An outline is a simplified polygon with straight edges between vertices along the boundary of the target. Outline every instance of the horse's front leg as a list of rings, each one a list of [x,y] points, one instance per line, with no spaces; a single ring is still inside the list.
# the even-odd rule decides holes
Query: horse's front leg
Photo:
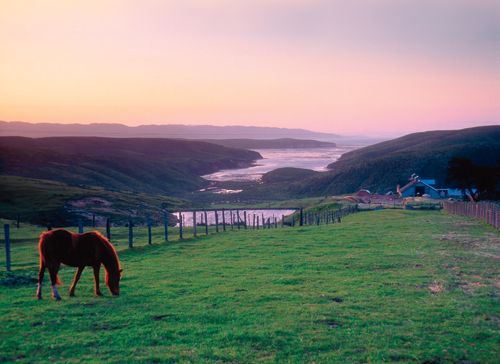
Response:
[[[70,288],[69,295],[69,296],[73,297],[74,295],[75,290],[77,282],[78,282],[82,273],[84,269],[84,265],[80,267],[79,266],[75,274],[73,282]]]
[[[36,295],[37,299],[41,300],[42,298],[42,284],[46,267],[45,263],[43,262],[41,262],[38,276],[38,280],[37,291]]]
[[[102,294],[99,287],[99,278],[100,264],[98,265],[93,266],[94,275],[95,285],[95,295],[98,296],[102,296]]]

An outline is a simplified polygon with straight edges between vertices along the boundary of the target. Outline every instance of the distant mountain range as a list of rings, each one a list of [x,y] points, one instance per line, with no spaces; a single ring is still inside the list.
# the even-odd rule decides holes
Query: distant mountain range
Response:
[[[335,134],[317,132],[303,129],[296,129],[265,127],[243,126],[185,125],[176,124],[164,125],[143,125],[132,127],[121,124],[95,123],[91,124],[72,124],[15,122],[0,121],[0,136],[21,136],[37,138],[42,137],[65,136],[93,136],[123,138],[170,138],[193,139],[276,139],[281,138],[314,139],[328,141],[334,141],[342,137]]]

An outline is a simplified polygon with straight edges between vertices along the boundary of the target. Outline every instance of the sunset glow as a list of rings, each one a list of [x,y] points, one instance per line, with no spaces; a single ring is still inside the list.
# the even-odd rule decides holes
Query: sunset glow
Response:
[[[118,122],[130,125],[171,123],[292,127],[340,133],[399,133],[432,129],[448,129],[500,123],[500,58],[499,54],[500,4],[494,0],[378,1],[305,0],[281,1],[182,0],[162,1],[37,1],[3,0],[0,4],[0,42],[2,49],[0,72],[0,120],[71,123]]]

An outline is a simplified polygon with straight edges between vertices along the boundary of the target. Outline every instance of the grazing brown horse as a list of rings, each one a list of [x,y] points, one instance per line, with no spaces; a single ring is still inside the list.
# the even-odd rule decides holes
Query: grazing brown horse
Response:
[[[42,299],[42,283],[46,267],[48,268],[52,287],[53,297],[60,301],[61,298],[57,289],[57,284],[60,284],[58,273],[61,263],[78,268],[69,292],[69,296],[74,296],[75,287],[85,266],[90,266],[94,269],[95,289],[95,296],[102,296],[99,286],[99,271],[102,263],[106,269],[105,281],[112,295],[119,296],[119,284],[122,270],[115,250],[110,241],[97,231],[80,234],[73,233],[63,229],[52,230],[41,234],[39,242],[40,266],[38,281],[37,298]]]

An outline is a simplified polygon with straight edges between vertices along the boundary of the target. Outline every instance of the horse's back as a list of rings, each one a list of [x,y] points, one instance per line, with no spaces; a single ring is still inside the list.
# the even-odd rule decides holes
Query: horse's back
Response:
[[[40,235],[39,246],[40,252],[44,252],[52,250],[58,248],[70,245],[72,240],[73,233],[63,229],[56,229],[58,230],[53,230],[45,232]]]
[[[43,233],[40,239],[39,247],[40,253],[45,260],[50,260],[72,266],[93,265],[96,263],[97,242],[97,238],[96,234],[91,232],[82,234],[76,234],[63,229],[59,229]]]

